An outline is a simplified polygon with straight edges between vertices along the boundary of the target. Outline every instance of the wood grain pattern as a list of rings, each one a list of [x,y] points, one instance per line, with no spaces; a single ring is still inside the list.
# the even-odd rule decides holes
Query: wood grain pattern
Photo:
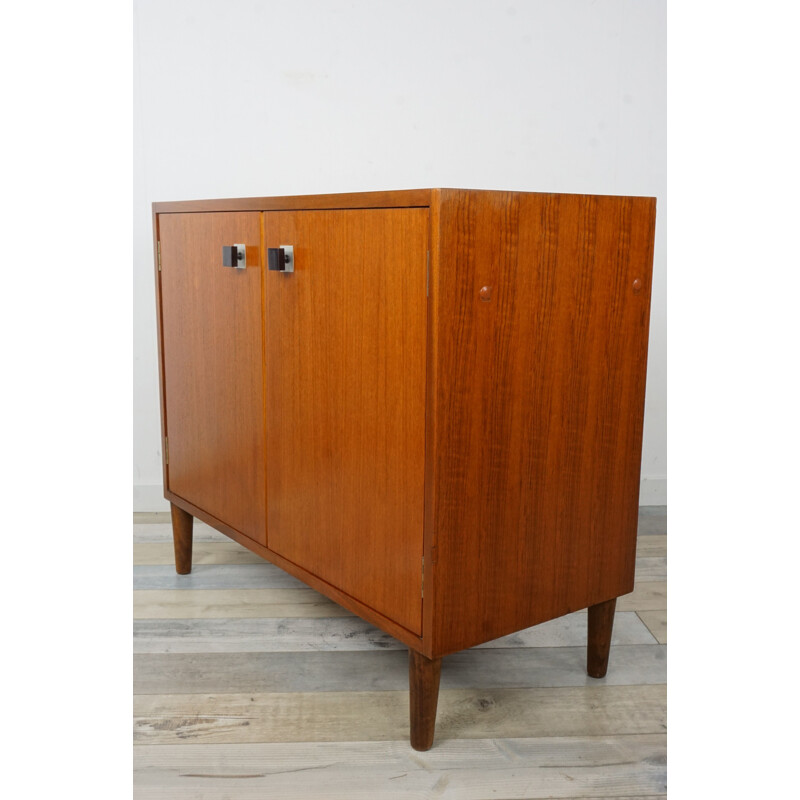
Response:
[[[387,651],[385,644],[404,646],[357,618],[203,619],[200,605],[197,619],[143,619],[134,623],[134,649],[142,645],[161,655],[134,658],[135,690],[151,694],[153,704],[134,699],[139,720],[150,719],[158,743],[144,743],[151,734],[139,730],[134,755],[134,797],[170,800],[280,797],[385,798],[449,797],[483,799],[499,793],[506,798],[610,798],[640,800],[663,797],[666,771],[665,733],[630,733],[630,717],[642,703],[641,686],[651,686],[656,692],[644,703],[655,728],[663,724],[665,711],[666,646],[616,646],[608,676],[599,682],[587,677],[584,668],[587,614],[584,610],[442,660],[442,710],[451,708],[450,691],[465,692],[449,736],[441,718],[435,746],[424,754],[410,749],[408,739],[407,654],[401,649]],[[654,642],[636,613],[621,611],[615,615],[614,645]],[[170,554],[169,527],[165,523],[134,526],[141,548],[158,547]],[[647,583],[639,601],[646,605],[663,600],[664,584]],[[228,590],[171,592],[196,599],[236,596]],[[509,709],[497,709],[498,689],[520,691]],[[598,734],[596,728],[577,729],[596,722],[599,714],[605,726],[621,725],[622,734]],[[340,701],[353,724],[343,726],[342,741],[334,731]],[[164,655],[161,646],[190,645],[193,656]],[[254,699],[251,708],[226,705],[227,694]],[[564,716],[580,714],[571,734],[562,735]],[[251,712],[258,727],[249,743],[242,740]],[[397,735],[383,740],[371,735],[389,723]],[[219,547],[221,535],[199,522],[197,534],[216,538]],[[519,714],[538,715],[540,709],[545,716],[529,726]],[[490,716],[489,736],[474,728]],[[574,694],[570,702],[560,695],[568,681]],[[260,593],[244,590],[242,605],[258,606],[243,599]],[[620,694],[597,703],[610,688]],[[384,704],[372,702],[375,695],[389,695]],[[316,594],[331,610],[343,610]],[[648,535],[662,551],[666,543]],[[349,652],[350,648],[364,646],[369,652]],[[385,720],[381,715],[387,704],[392,710]],[[160,593],[136,591],[134,597]],[[509,734],[516,726],[521,739]],[[291,610],[302,614],[302,603]],[[551,694],[552,704],[540,702]]]
[[[408,650],[408,665],[410,728],[410,744],[414,750],[425,751],[430,749],[434,739],[441,670],[441,659],[429,659],[414,650]]]
[[[193,551],[193,565],[237,565],[241,564],[256,565],[263,565],[265,562],[263,558],[232,541],[214,541],[195,544]],[[166,543],[149,541],[134,543],[133,547],[134,567],[141,566],[163,566],[174,563],[173,547]]]
[[[138,590],[134,596],[134,619],[226,618],[283,617],[301,616],[312,617],[329,617],[350,616],[352,612],[331,601],[312,589],[299,589],[182,590]]]
[[[500,744],[494,740],[476,739],[459,742],[457,749],[440,745],[422,756],[402,751],[396,742],[387,742],[214,745],[141,745],[134,750],[134,774],[138,798],[225,800],[273,797],[294,800],[323,797],[327,800],[406,800],[424,798],[483,800],[501,791],[504,799],[625,797],[630,800],[655,800],[665,788],[664,735],[652,734],[611,737],[571,737],[540,739],[509,739]]]
[[[216,565],[257,565],[269,569],[262,557],[204,525],[195,527],[192,563],[199,566]],[[148,567],[174,565],[174,545],[164,541],[152,541],[153,538],[161,539],[172,538],[171,530],[146,532],[138,529],[134,535],[136,540],[133,547],[134,567]],[[637,546],[637,555],[647,553],[649,557],[636,559],[636,580],[645,582],[652,580],[663,582],[666,578],[666,549],[665,537],[654,535],[641,537]],[[162,572],[155,570],[145,573],[134,568],[134,588],[173,588],[162,585],[145,585],[146,581],[161,579]],[[214,577],[213,582],[216,588],[237,588],[233,582],[242,577],[248,580],[248,572],[241,574],[234,571],[227,571]],[[177,581],[175,588],[193,588],[182,581]],[[141,528],[152,528],[157,526],[148,525]]]
[[[408,739],[408,692],[388,692],[253,693],[210,695],[138,695],[134,697],[134,743],[150,744],[275,742],[280,741],[348,741]],[[665,732],[665,689],[663,685],[533,689],[443,690],[439,693],[438,738],[471,738],[633,734]]]
[[[151,524],[134,524],[133,529],[133,537],[134,545],[142,543],[160,543],[169,542],[171,547],[173,540],[172,527],[170,522],[165,523],[159,522]],[[198,543],[213,542],[230,542],[230,538],[195,517],[193,528],[193,542],[195,547]],[[169,513],[165,516],[170,519]]]
[[[598,767],[603,764],[640,761],[641,757],[663,766],[663,755],[667,737],[665,733],[635,733],[619,736],[547,736],[494,739],[450,739],[421,755],[411,752],[406,741],[274,742],[255,742],[243,744],[199,744],[187,743],[154,745],[140,744],[133,749],[134,769],[145,781],[150,782],[142,773],[168,772],[178,763],[187,771],[198,772],[203,766],[220,776],[230,773],[257,772],[259,764],[268,774],[275,767],[296,773],[321,764],[340,765],[356,771],[393,765],[407,771],[453,770],[468,767],[494,772],[497,779],[499,772],[522,767],[568,768],[572,766]]]
[[[641,582],[650,581],[664,581],[666,578],[666,572],[667,566],[666,561],[666,557],[645,557],[636,559],[635,566],[636,580]]]
[[[176,567],[187,572],[187,520],[197,517],[409,645],[414,746],[427,747],[432,742],[439,657],[589,606],[589,671],[604,675],[613,614],[600,614],[622,596],[620,608],[659,612],[667,561],[661,555],[636,555],[637,511],[655,208],[653,198],[439,190],[397,193],[214,201],[154,205],[162,268],[156,275],[161,327],[163,422],[170,444],[164,495],[174,506]],[[226,608],[228,585],[263,587],[264,592],[304,592],[289,576],[253,564],[204,569],[180,583],[157,566],[136,569],[145,615],[217,616]],[[261,254],[284,243],[296,246],[293,274],[265,273]],[[255,270],[220,270],[220,248],[244,240]],[[662,534],[667,514],[645,517],[647,533]],[[273,595],[258,602],[283,612],[293,600]],[[271,656],[297,671],[294,652]],[[145,663],[174,659],[170,653],[141,656]],[[349,651],[331,651],[323,659],[353,657]],[[506,660],[525,659],[521,649],[509,649]],[[397,659],[389,648],[369,657]],[[266,654],[252,653],[241,664],[262,660]]]
[[[652,611],[666,609],[667,597],[666,598],[667,586],[665,581],[650,581],[635,584],[633,592],[617,599],[617,611]]]
[[[406,190],[268,197],[157,202],[153,204],[154,212],[158,214],[193,212],[303,210],[408,207],[426,207],[430,205],[431,189]]]
[[[616,598],[588,607],[588,616],[587,672],[589,676],[600,679],[606,676],[615,614]]]
[[[249,549],[259,554],[290,574],[300,579],[308,586],[318,591],[335,602],[366,620],[380,626],[384,630],[402,641],[409,647],[417,649],[421,646],[419,636],[400,625],[390,618],[382,614],[300,566],[258,543],[198,508],[166,491],[165,494],[170,500],[179,504],[196,517],[213,526]]]
[[[145,515],[152,518],[154,522],[136,522],[133,527],[133,535],[135,564],[173,564],[172,535],[169,512],[157,513]],[[250,563],[259,563],[259,559],[224,535],[199,520],[195,520],[193,537],[195,548],[193,559],[195,563],[203,563],[197,560],[203,557],[204,548],[197,549],[198,543],[212,542],[219,543],[213,550],[207,550],[209,559],[218,546],[223,545],[231,552],[240,552],[242,556],[253,559]],[[637,559],[652,557],[667,558],[667,539],[665,534],[641,534],[637,540]],[[232,561],[209,562],[207,563],[236,563]]]
[[[406,650],[404,644],[371,624],[355,616],[335,618],[305,617],[305,605],[298,604],[292,617],[275,618],[177,619],[138,619],[133,624],[134,653],[224,653],[377,650]],[[587,612],[575,613],[478,646],[473,649],[558,648],[585,646],[588,634]],[[656,640],[646,625],[635,612],[617,612],[611,645],[655,644]]]
[[[194,653],[135,654],[134,659],[134,686],[137,694],[156,694],[274,692],[404,691],[409,687],[408,655],[402,650],[375,650],[367,651],[329,650],[317,652],[204,653],[201,659]],[[441,670],[442,689],[535,688],[597,685],[597,681],[586,675],[586,644],[582,647],[470,649],[444,657]],[[614,686],[658,684],[666,682],[666,646],[653,644],[617,647],[614,651],[614,667],[604,679],[604,685]]]
[[[655,557],[667,559],[667,538],[665,534],[649,534],[647,535],[640,535],[637,540],[637,558],[644,558]]]
[[[666,506],[645,506],[639,508],[639,514],[638,535],[665,535],[667,532],[667,513]]]
[[[134,531],[138,525],[162,524],[170,522],[170,511],[162,512],[151,512],[133,511],[133,517]]]
[[[638,537],[651,536],[660,537],[659,541],[666,545],[666,512],[664,507],[643,506],[639,508]],[[167,523],[171,520],[169,512],[133,512],[133,519],[134,526]],[[636,552],[640,555],[664,555],[667,553],[649,553],[639,550],[648,546],[650,540],[639,538]],[[656,523],[665,530],[656,530]]]
[[[493,775],[465,769],[433,776],[423,772],[407,774],[395,770],[382,774],[349,774],[332,772],[328,781],[321,775],[311,775],[304,781],[290,775],[279,774],[277,778],[262,778],[265,782],[252,782],[249,778],[261,778],[261,773],[211,781],[206,773],[188,776],[200,781],[183,780],[174,791],[146,786],[140,788],[135,795],[137,800],[179,800],[185,798],[208,800],[251,800],[264,798],[264,786],[275,787],[283,800],[323,796],[328,800],[368,800],[378,796],[382,799],[436,797],[445,800],[486,800],[490,795]],[[637,766],[608,766],[599,768],[597,782],[588,776],[556,775],[551,771],[522,769],[510,774],[503,773],[501,781],[505,800],[535,800],[539,798],[565,798],[575,800],[601,800],[612,797],[622,800],[666,800],[666,794],[631,795],[637,786],[647,785],[642,774],[637,776]],[[196,794],[191,784],[205,784],[201,795]],[[664,786],[663,770],[659,770],[656,786]],[[586,795],[586,787],[599,784],[590,797]],[[656,772],[648,763],[641,767],[642,772]],[[539,794],[538,785],[547,794]]]
[[[637,615],[660,644],[667,644],[667,609],[655,610],[637,612]]]
[[[171,511],[173,535],[173,546],[175,571],[179,575],[185,575],[191,572],[192,567],[193,523],[193,517],[175,504],[171,504]]]
[[[261,266],[256,263],[243,270],[222,267],[221,246],[236,243],[258,246],[260,241],[259,213],[217,213],[213,214],[172,214],[159,217],[162,269],[160,275],[162,314],[166,432],[169,438],[168,489],[177,496],[197,505],[259,543],[266,543],[264,432],[262,375]]]
[[[153,210],[152,217],[153,241],[153,262],[155,290],[158,370],[160,425],[162,452],[162,486],[166,487],[168,483],[168,473],[165,455],[163,449],[167,433],[166,428],[166,412],[163,337],[163,309],[161,284],[160,243],[160,228],[158,215]],[[170,515],[166,514],[166,520],[171,521]]]
[[[195,567],[191,575],[178,575],[167,567],[157,566],[143,566],[134,568],[133,583],[134,589],[210,589],[306,588],[305,584],[276,566],[261,559],[261,563],[255,564],[225,565],[202,565]]]
[[[211,619],[150,619],[134,620],[134,654],[179,653],[228,653],[350,651],[377,650],[389,649],[406,651],[406,647],[401,642],[356,616],[336,618],[310,618],[300,616],[279,618]],[[653,638],[639,618],[633,613],[637,623],[651,642]]]
[[[432,246],[433,344],[433,455],[429,456],[433,564],[431,574],[433,601],[426,614],[427,655],[441,655],[629,592],[633,585],[655,204],[650,198],[433,190],[432,218],[438,229]],[[493,287],[490,302],[478,297],[483,286]]]
[[[293,773],[326,764],[343,766],[357,771],[393,765],[404,770],[452,770],[466,767],[494,771],[525,767],[566,768],[581,765],[597,767],[612,762],[637,761],[644,756],[654,763],[662,761],[667,734],[631,734],[620,736],[509,737],[502,739],[452,739],[421,755],[411,752],[405,741],[262,742],[239,744],[197,744],[189,743],[154,745],[141,744],[133,749],[134,769],[138,774],[159,772],[165,775],[178,764],[186,771],[198,771],[204,766],[220,776],[258,770],[259,765],[270,773],[273,767],[285,768]]]
[[[134,610],[136,618],[225,618],[314,616],[319,617],[351,616],[351,612],[312,589],[302,589],[182,590],[142,590],[135,593]],[[666,609],[666,584],[662,582],[646,582],[637,585],[632,593],[619,599],[616,607],[623,611],[656,611]]]
[[[204,800],[276,796],[286,800],[305,800],[309,797],[382,799],[434,797],[484,800],[502,788],[502,798],[560,798],[625,797],[629,800],[653,800],[656,792],[663,792],[666,778],[665,734],[636,734],[623,736],[518,738],[450,740],[423,754],[412,753],[404,742],[304,742],[197,745],[139,745],[134,750],[134,777],[138,797],[197,798],[200,791]]]
[[[266,298],[267,450],[269,548],[416,634],[421,634],[421,609],[425,386],[427,209],[374,209],[368,210],[277,212],[264,214],[264,247],[294,244],[295,270],[292,274],[266,273]]]
[[[231,543],[237,550],[221,550],[219,556],[206,550],[205,563],[200,563],[193,552],[192,563],[198,564],[190,574],[175,575],[175,567],[146,564],[134,567],[133,582],[135,589],[179,589],[288,588],[306,586],[305,582],[292,576],[279,567]],[[643,582],[663,582],[666,577],[666,559],[637,559],[637,580]],[[168,563],[174,563],[174,555],[170,555]]]
[[[263,772],[207,781],[208,773],[193,774],[179,784],[174,791],[144,786],[135,795],[138,800],[178,800],[182,798],[209,800],[247,800],[264,798],[265,785],[269,794],[275,788],[282,800],[323,796],[328,800],[369,800],[376,797],[386,800],[435,797],[444,800],[484,800],[491,796],[493,775],[475,770],[464,769],[433,775],[426,772],[404,773],[394,769],[384,773],[368,772],[348,775],[345,771],[331,770],[327,781],[324,774],[308,776],[303,782],[295,776],[280,773],[275,777],[263,777]],[[632,795],[640,786],[665,786],[664,771],[649,764],[602,766],[597,772],[597,779],[585,775],[522,768],[512,773],[503,773],[498,782],[502,788],[504,800],[536,800],[540,798],[571,798],[575,800],[596,800],[613,797],[623,800],[665,800],[665,794]],[[192,785],[211,784],[198,795]],[[596,784],[594,791],[589,797],[585,791]],[[656,777],[646,780],[647,773],[655,773]]]

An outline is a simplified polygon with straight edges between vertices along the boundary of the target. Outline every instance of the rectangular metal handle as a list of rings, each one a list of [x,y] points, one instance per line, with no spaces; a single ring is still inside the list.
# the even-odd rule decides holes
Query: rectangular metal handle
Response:
[[[223,266],[241,269],[246,269],[246,246],[243,244],[234,244],[233,246],[222,246],[222,256]]]
[[[294,272],[294,261],[293,246],[284,245],[277,248],[268,248],[268,269],[272,271],[290,272]]]

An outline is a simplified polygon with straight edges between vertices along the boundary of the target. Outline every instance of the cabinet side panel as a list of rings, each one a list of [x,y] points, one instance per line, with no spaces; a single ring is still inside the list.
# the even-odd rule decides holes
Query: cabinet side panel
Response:
[[[434,526],[437,554],[433,651],[446,654],[632,591],[633,586],[655,208],[652,198],[442,191],[440,204],[440,248],[435,298],[437,327],[434,482]]]

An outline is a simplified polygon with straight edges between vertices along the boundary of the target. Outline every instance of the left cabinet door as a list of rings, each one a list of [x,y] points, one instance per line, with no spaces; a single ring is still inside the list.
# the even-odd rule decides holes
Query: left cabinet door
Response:
[[[266,512],[262,284],[259,211],[211,213],[159,214],[158,227],[161,252],[160,287],[165,428],[168,441],[167,489],[258,543],[266,545]],[[223,266],[223,247],[236,244],[247,245],[247,265],[244,270]]]

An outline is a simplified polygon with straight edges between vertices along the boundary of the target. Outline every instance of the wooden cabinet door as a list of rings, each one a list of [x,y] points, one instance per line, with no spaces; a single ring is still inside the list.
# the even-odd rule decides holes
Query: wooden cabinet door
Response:
[[[259,212],[216,213],[160,214],[158,219],[162,269],[160,276],[166,431],[168,442],[167,489],[259,543],[266,544],[265,500],[262,285]],[[223,267],[222,246],[247,244],[248,262],[246,269]]]
[[[268,547],[417,634],[421,632],[425,425],[426,282],[429,212],[421,208],[264,212],[264,247],[294,246],[294,273],[265,272]]]

